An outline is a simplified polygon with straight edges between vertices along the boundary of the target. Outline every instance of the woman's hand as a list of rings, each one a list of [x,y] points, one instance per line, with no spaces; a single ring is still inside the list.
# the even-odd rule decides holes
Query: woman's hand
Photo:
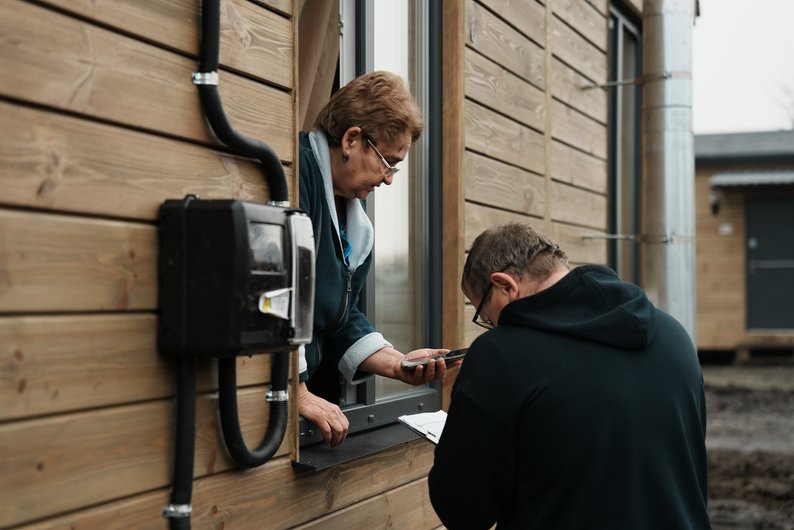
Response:
[[[443,359],[430,359],[426,365],[419,365],[411,372],[404,370],[401,365],[403,359],[399,359],[394,368],[395,378],[409,384],[416,385],[425,384],[435,379],[444,380],[448,366]],[[404,358],[406,360],[414,360],[437,355],[449,352],[449,349],[438,349],[424,348],[409,352]],[[458,366],[462,361],[453,361],[448,367]]]
[[[405,355],[390,347],[385,347],[372,354],[359,365],[360,370],[396,379],[412,385],[420,385],[425,384],[435,379],[443,380],[448,368],[456,367],[461,364],[463,360],[453,361],[448,364],[442,359],[430,360],[426,366],[419,366],[412,372],[402,369],[401,361],[419,359],[449,352],[449,349],[440,349],[426,348],[415,350]]]
[[[305,383],[301,383],[298,388],[298,404],[299,414],[311,422],[321,431],[324,443],[334,448],[340,445],[346,438],[349,427],[349,421],[338,406],[309,392]]]

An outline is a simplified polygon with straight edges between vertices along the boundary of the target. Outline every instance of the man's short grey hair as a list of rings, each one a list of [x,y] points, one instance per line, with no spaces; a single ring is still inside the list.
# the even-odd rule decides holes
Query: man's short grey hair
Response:
[[[567,267],[568,259],[564,251],[553,241],[542,233],[535,230],[527,224],[513,222],[486,229],[473,242],[464,266],[461,284],[464,293],[480,297],[484,295],[490,283],[491,273],[509,271],[521,277],[525,275],[537,282],[543,282],[561,265]]]

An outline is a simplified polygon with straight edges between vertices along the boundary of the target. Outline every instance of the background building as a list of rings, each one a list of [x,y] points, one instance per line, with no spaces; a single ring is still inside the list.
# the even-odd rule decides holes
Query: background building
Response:
[[[767,356],[783,353],[790,357],[794,343],[794,217],[794,130],[765,132],[699,135],[695,136],[697,225],[698,326],[697,345],[704,355],[719,353],[738,354],[738,360],[747,360],[753,353]]]

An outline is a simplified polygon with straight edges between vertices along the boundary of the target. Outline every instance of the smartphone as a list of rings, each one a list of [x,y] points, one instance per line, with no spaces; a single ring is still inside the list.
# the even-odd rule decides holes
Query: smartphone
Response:
[[[464,358],[467,352],[468,348],[464,348],[462,349],[452,350],[444,354],[438,354],[433,356],[420,359],[410,360],[403,360],[401,363],[402,369],[409,372],[415,371],[416,367],[422,365],[426,365],[430,359],[443,359],[448,362]]]

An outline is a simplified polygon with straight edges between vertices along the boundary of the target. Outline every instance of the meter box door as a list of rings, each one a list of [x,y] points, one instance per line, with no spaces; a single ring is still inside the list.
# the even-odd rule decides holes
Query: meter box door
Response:
[[[163,354],[201,358],[226,357],[272,351],[286,351],[311,341],[314,303],[314,237],[310,219],[300,210],[234,200],[203,200],[189,196],[181,200],[166,200],[160,208],[159,302],[161,311],[158,337],[160,350]]]

